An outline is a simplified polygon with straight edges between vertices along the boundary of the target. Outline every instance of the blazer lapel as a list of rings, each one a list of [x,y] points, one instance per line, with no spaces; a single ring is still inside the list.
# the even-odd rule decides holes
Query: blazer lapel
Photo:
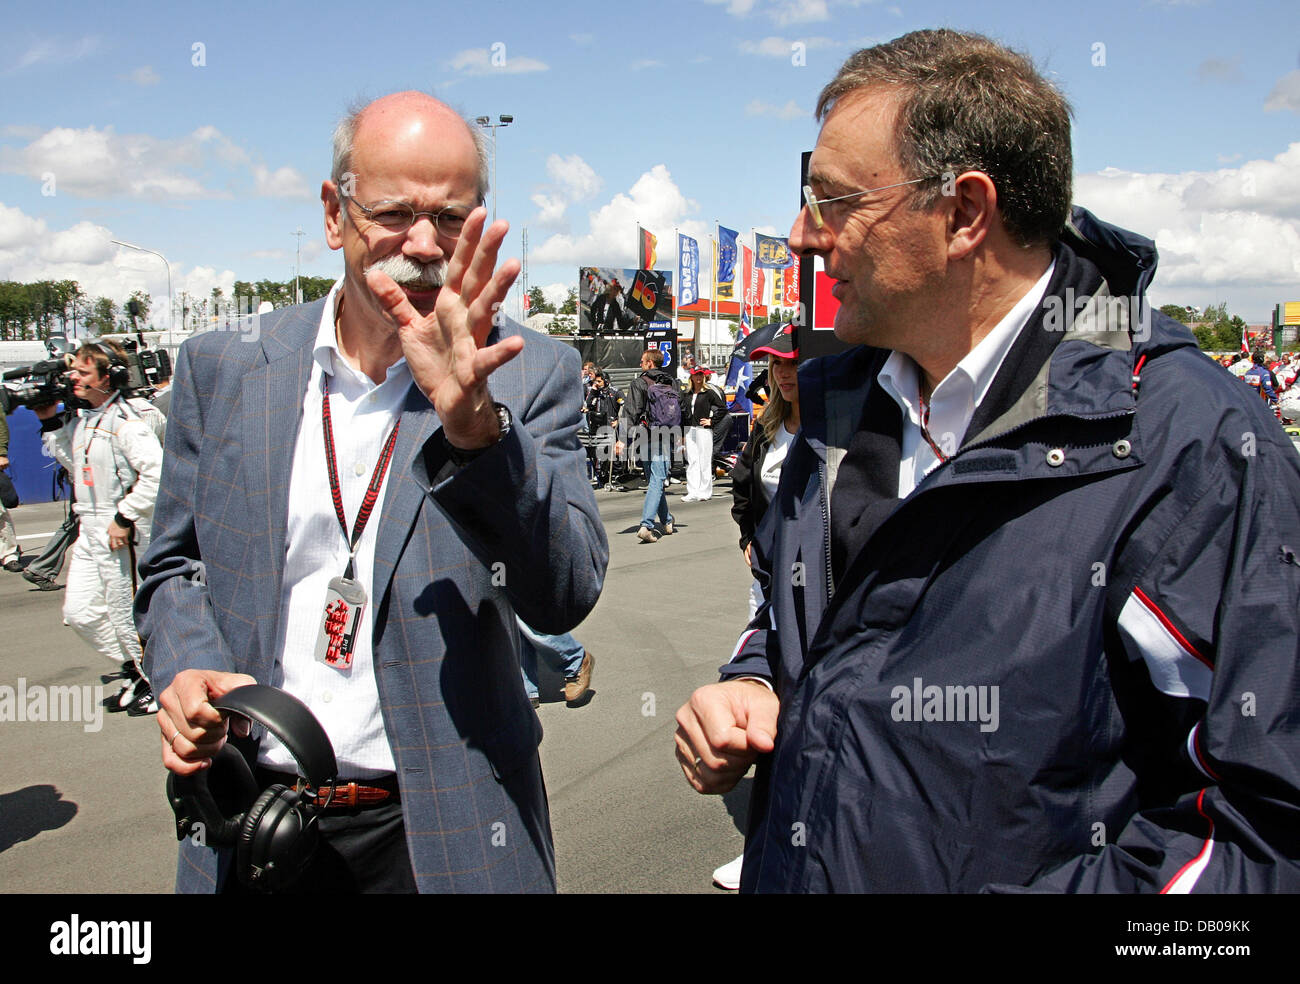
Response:
[[[437,414],[428,400],[412,382],[409,389],[401,418],[377,533],[373,573],[373,603],[378,606],[388,590],[397,563],[413,528],[426,495],[412,473],[412,463],[439,426]]]
[[[302,406],[312,367],[312,344],[318,328],[321,306],[318,302],[288,316],[285,323],[264,334],[262,343],[267,362],[247,374],[243,380],[245,469],[248,477],[247,491],[250,508],[256,510],[259,503],[264,512],[265,529],[269,530],[268,558],[275,573],[275,588],[266,599],[257,624],[261,655],[268,663],[274,658],[285,555],[285,543],[292,462],[302,414]]]

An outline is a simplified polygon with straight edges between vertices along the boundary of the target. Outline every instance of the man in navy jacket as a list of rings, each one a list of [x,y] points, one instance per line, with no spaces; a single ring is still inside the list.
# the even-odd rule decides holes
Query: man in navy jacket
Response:
[[[700,792],[725,792],[758,760],[742,884],[746,891],[953,891],[1196,892],[1300,890],[1300,754],[1295,711],[1300,600],[1300,462],[1266,407],[1204,360],[1187,330],[1150,309],[1143,297],[1157,262],[1153,243],[1070,208],[1069,106],[1024,58],[978,36],[925,30],[853,55],[818,100],[822,125],[791,247],[822,258],[840,304],[834,331],[854,348],[801,369],[802,426],[754,543],[754,572],[767,579],[767,599],[717,684],[700,689],[678,713],[677,755],[688,781]]]

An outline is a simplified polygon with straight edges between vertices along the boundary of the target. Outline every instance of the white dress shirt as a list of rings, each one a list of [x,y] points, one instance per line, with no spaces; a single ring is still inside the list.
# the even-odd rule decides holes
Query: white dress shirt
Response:
[[[1012,345],[1043,298],[1055,266],[1054,259],[1043,275],[984,338],[936,385],[929,402],[928,432],[947,458],[955,454],[976,409],[982,401]],[[877,376],[879,384],[897,402],[903,413],[902,440],[899,480],[899,498],[906,498],[939,463],[939,459],[921,434],[920,369],[910,357],[895,351],[889,357]]]
[[[332,287],[322,313],[291,473],[281,608],[282,615],[276,662],[282,688],[302,700],[313,711],[332,741],[342,778],[370,778],[396,770],[383,725],[372,655],[372,632],[374,605],[373,570],[376,538],[393,469],[401,466],[392,462],[357,548],[353,578],[365,588],[368,599],[358,628],[351,669],[343,672],[315,660],[315,646],[323,622],[327,585],[346,570],[350,550],[333,506],[324,449],[322,411],[323,379],[328,374],[332,430],[345,517],[350,535],[383,446],[404,405],[412,380],[404,358],[388,369],[385,382],[377,384],[349,364],[337,347],[334,315],[343,280]],[[258,763],[279,771],[293,772],[298,769],[284,745],[268,733],[260,748]]]

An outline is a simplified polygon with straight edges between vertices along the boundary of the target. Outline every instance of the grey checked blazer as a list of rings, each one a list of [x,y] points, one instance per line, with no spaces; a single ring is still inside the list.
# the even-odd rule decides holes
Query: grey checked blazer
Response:
[[[521,686],[515,613],[543,632],[569,631],[593,608],[601,589],[609,552],[577,438],[579,361],[575,350],[509,322],[492,333],[525,335],[524,352],[491,376],[493,398],[509,407],[516,423],[504,440],[457,472],[445,459],[436,412],[414,385],[408,393],[377,536],[374,570],[374,664],[385,728],[395,759],[412,866],[420,892],[554,891],[554,853],[537,749],[542,730]],[[324,300],[262,316],[259,342],[240,333],[210,332],[187,340],[178,353],[162,477],[151,546],[142,560],[136,608],[149,676],[158,693],[187,667],[242,672],[273,685],[291,465]],[[229,872],[230,854],[186,842],[181,847],[176,890],[213,893]]]

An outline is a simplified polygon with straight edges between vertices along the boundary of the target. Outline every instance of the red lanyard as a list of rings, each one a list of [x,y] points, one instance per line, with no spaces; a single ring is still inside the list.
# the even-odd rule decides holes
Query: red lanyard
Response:
[[[936,443],[928,430],[929,412],[929,403],[918,394],[921,412],[920,417],[920,430],[923,437],[940,463],[946,462],[948,458]]]
[[[343,502],[337,474],[336,456],[333,438],[329,397],[329,374],[323,374],[323,386],[322,412],[325,454],[334,508],[344,536],[349,543],[350,550],[348,563],[344,575],[346,579],[353,579],[356,548],[372,512],[391,460],[400,422],[400,416],[396,421],[382,449],[363,500],[351,535],[349,537],[343,506]]]

